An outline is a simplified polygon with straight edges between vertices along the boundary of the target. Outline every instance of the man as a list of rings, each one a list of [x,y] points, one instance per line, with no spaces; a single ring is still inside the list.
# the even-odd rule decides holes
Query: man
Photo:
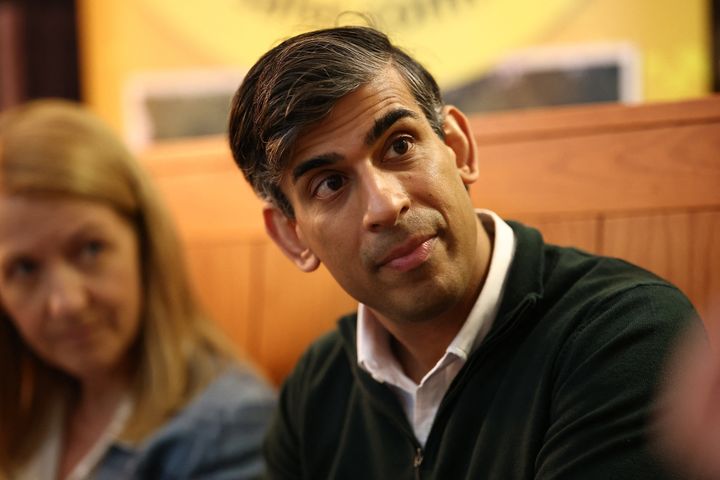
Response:
[[[646,447],[646,427],[661,363],[671,342],[695,314],[691,305],[677,289],[648,273],[622,262],[544,244],[539,232],[516,223],[507,223],[488,210],[474,211],[467,189],[479,177],[477,150],[466,117],[455,107],[443,105],[437,84],[424,67],[392,45],[384,35],[369,27],[344,27],[306,33],[287,40],[264,55],[250,71],[234,98],[230,121],[231,146],[234,158],[258,194],[268,201],[263,215],[268,234],[299,268],[310,273],[323,263],[341,286],[360,303],[357,313],[340,319],[337,330],[313,343],[284,384],[275,422],[266,441],[265,452],[273,478],[342,479],[396,479],[663,478],[663,471]]]

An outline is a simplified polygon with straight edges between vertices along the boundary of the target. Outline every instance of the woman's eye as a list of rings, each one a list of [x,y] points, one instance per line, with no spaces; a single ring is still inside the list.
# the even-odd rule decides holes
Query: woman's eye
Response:
[[[391,158],[397,156],[401,156],[405,154],[410,151],[413,145],[413,141],[411,137],[407,136],[403,136],[395,139],[392,142],[387,156]]]
[[[345,177],[339,174],[332,174],[323,178],[313,189],[313,196],[319,199],[325,199],[331,197],[345,185],[346,181]]]
[[[105,243],[99,240],[89,240],[83,244],[80,250],[80,255],[81,259],[86,260],[92,260],[96,258],[105,248]]]
[[[5,271],[5,277],[10,280],[25,280],[31,278],[39,269],[38,263],[30,259],[17,259],[8,266]]]

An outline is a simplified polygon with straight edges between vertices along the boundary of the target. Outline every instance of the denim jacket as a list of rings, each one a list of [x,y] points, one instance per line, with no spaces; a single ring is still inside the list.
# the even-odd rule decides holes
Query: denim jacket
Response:
[[[262,441],[275,406],[275,392],[249,369],[237,368],[222,374],[166,424],[138,445],[130,445],[120,442],[114,442],[100,462],[93,478],[97,480],[119,480],[132,479],[163,480],[198,479],[207,480],[236,480],[261,478],[265,469],[261,451]]]

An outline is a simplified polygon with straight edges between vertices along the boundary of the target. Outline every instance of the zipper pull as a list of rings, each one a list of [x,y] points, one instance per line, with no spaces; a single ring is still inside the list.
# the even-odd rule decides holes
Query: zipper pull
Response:
[[[413,462],[413,466],[415,470],[415,478],[416,480],[420,480],[420,467],[423,461],[423,454],[422,450],[419,446],[416,450],[415,456]]]

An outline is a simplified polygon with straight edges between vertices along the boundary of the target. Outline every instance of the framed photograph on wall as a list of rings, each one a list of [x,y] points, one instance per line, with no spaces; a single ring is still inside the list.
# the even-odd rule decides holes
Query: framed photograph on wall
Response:
[[[231,99],[244,76],[245,71],[222,69],[148,72],[133,75],[125,85],[123,106],[126,140],[135,149],[141,149],[150,144],[175,139],[225,134],[227,130],[227,121]]]
[[[637,51],[632,45],[621,43],[617,44],[595,44],[532,48],[515,52],[506,56],[491,68],[473,80],[445,91],[444,96],[447,103],[451,103],[470,113],[590,103],[609,102],[635,103],[642,100],[640,57]]]

